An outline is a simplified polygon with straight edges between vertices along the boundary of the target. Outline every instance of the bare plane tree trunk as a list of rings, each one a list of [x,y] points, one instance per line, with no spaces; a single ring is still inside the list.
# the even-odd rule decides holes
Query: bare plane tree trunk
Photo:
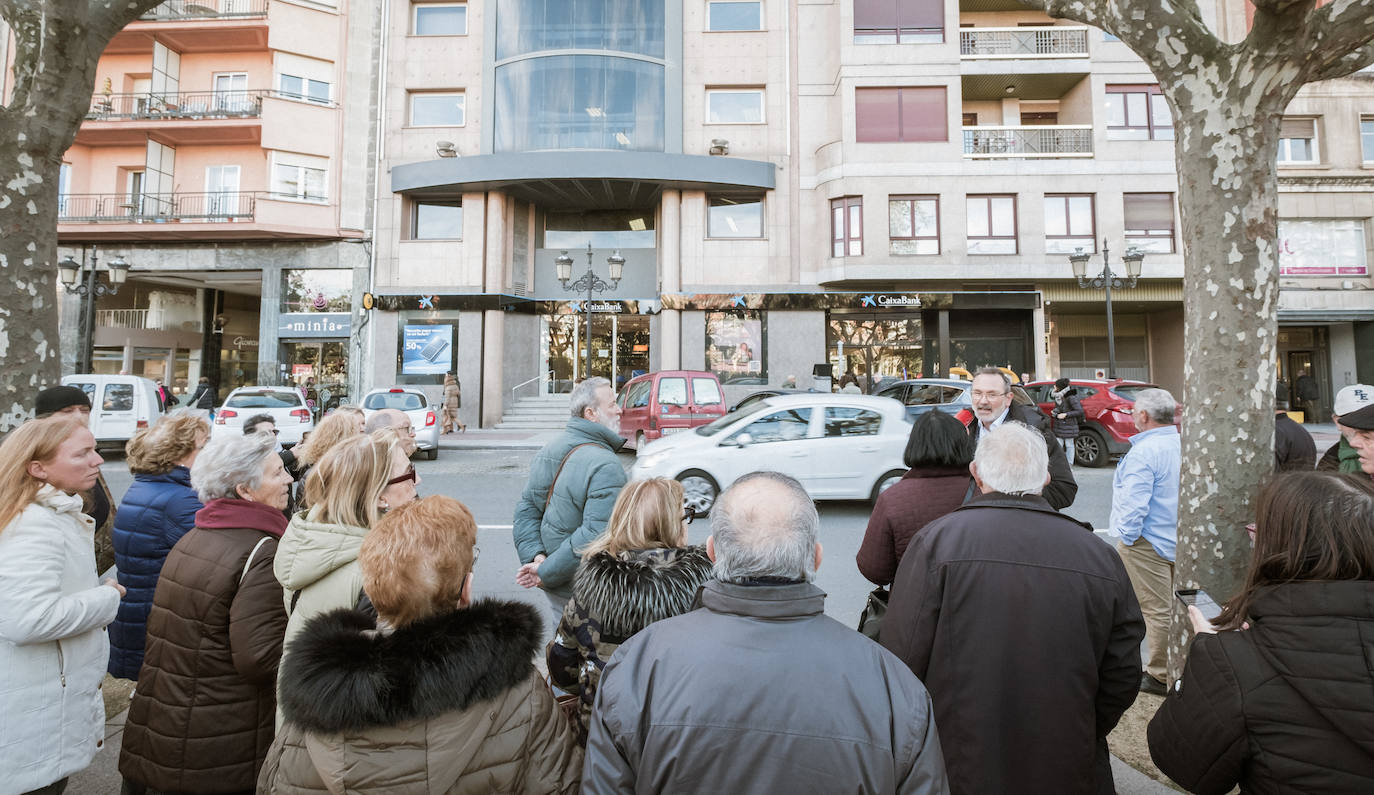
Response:
[[[89,108],[98,58],[110,39],[129,22],[157,4],[159,0],[44,0],[0,0],[0,15],[10,26],[14,36],[14,88],[8,105],[0,109],[0,363],[0,433],[7,432],[32,415],[33,398],[37,391],[60,380],[60,365],[55,268],[58,179],[61,162]]]

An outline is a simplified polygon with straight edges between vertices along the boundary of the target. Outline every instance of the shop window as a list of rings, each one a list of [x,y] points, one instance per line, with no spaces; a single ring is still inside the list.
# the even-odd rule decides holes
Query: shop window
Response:
[[[1017,226],[1015,197],[1006,195],[996,196],[977,196],[971,195],[966,198],[967,220],[967,245],[969,255],[1017,254]]]
[[[1078,249],[1095,254],[1094,196],[1090,194],[1046,194],[1044,203],[1045,247],[1046,254],[1073,254]]]
[[[413,34],[419,36],[444,36],[467,35],[467,4],[457,3],[413,3]]]
[[[450,317],[444,317],[434,312],[407,311],[400,314],[397,340],[396,383],[442,385],[444,374],[455,371],[457,367],[458,323],[456,312]]]
[[[764,99],[764,91],[760,88],[743,88],[739,89],[706,89],[707,124],[761,124],[765,122]]]
[[[940,43],[944,41],[944,0],[854,0],[854,44],[883,44]]]
[[[1174,134],[1171,111],[1158,85],[1107,85],[1106,90],[1107,135],[1110,140],[1174,140]]]
[[[1126,245],[1148,253],[1174,253],[1174,228],[1173,193],[1125,193],[1123,197],[1123,208]]]
[[[832,257],[858,256],[862,255],[862,197],[846,197],[831,200],[832,246]]]
[[[765,366],[765,325],[763,312],[758,310],[735,310],[731,311],[709,311],[705,313],[705,354],[706,366],[723,384],[740,383],[767,384],[767,370]]]
[[[735,197],[718,195],[708,197],[707,233],[709,238],[740,239],[763,239],[763,197]]]
[[[762,31],[762,2],[757,1],[743,2],[736,0],[714,0],[707,3],[707,31],[714,32]]]
[[[940,252],[939,229],[939,200],[937,196],[894,196],[889,198],[889,254],[894,256],[917,255],[936,255]]]
[[[300,155],[273,153],[272,176],[271,188],[272,198],[296,200],[322,203],[328,201],[327,165],[328,161],[324,158]]]
[[[1360,128],[1362,155],[1362,159],[1365,164],[1374,163],[1374,118],[1367,117],[1360,120]]]
[[[1278,165],[1311,164],[1319,162],[1317,147],[1316,118],[1291,118],[1285,117],[1281,122],[1277,161]]]
[[[1279,257],[1280,275],[1311,276],[1368,276],[1364,223],[1362,219],[1280,219],[1278,223]]]
[[[351,295],[353,283],[353,271],[346,269],[288,269],[282,271],[282,295],[280,311],[284,313],[319,312],[350,312],[352,306]]]
[[[924,87],[855,88],[856,141],[861,142],[941,142],[948,141],[946,102],[946,88],[942,86],[922,86]]]
[[[413,207],[411,233],[411,240],[462,240],[463,215],[461,202],[414,202]]]
[[[414,92],[410,94],[409,122],[410,126],[463,126],[465,122],[465,94],[461,92]]]

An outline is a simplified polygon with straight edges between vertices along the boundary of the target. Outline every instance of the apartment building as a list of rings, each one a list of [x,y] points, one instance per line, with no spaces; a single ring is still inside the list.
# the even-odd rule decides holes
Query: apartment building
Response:
[[[90,110],[62,164],[58,232],[60,255],[103,265],[118,255],[130,265],[127,282],[116,294],[99,297],[94,309],[93,370],[159,377],[178,392],[191,390],[202,375],[225,391],[246,383],[317,383],[322,401],[336,403],[359,389],[359,373],[350,370],[360,297],[369,285],[371,213],[375,194],[377,63],[380,46],[380,9],[374,4],[303,0],[168,0],[116,34],[99,61]],[[64,371],[70,372],[79,358],[82,297],[63,295]]]

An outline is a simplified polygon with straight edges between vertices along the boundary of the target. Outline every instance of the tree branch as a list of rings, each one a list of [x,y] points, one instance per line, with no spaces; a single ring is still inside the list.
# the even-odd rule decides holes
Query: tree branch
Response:
[[[1361,48],[1350,52],[1333,61],[1329,61],[1311,77],[1315,81],[1334,79],[1348,76],[1374,64],[1374,42],[1368,42]]]
[[[1041,10],[1053,17],[1073,20],[1100,28],[1114,35],[1124,43],[1156,73],[1176,68],[1185,55],[1209,51],[1222,44],[1203,22],[1196,0],[1172,0],[1166,4],[1154,0],[1021,0],[1026,5]]]
[[[1310,50],[1312,65],[1310,79],[1317,80],[1345,76],[1374,62],[1374,53],[1370,46],[1374,39],[1374,0],[1336,0],[1330,4],[1314,10],[1308,19],[1313,45]]]

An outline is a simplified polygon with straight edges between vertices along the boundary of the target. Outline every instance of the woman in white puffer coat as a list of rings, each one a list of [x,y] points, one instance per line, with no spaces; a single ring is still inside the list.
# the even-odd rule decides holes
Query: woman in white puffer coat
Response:
[[[93,546],[93,519],[81,513],[80,493],[94,486],[101,462],[91,433],[80,419],[60,416],[29,422],[9,434],[0,445],[0,599],[0,736],[0,793],[62,793],[68,776],[88,767],[102,741],[105,718],[100,688],[108,656],[106,626],[115,618],[123,590],[114,580],[98,583]]]

